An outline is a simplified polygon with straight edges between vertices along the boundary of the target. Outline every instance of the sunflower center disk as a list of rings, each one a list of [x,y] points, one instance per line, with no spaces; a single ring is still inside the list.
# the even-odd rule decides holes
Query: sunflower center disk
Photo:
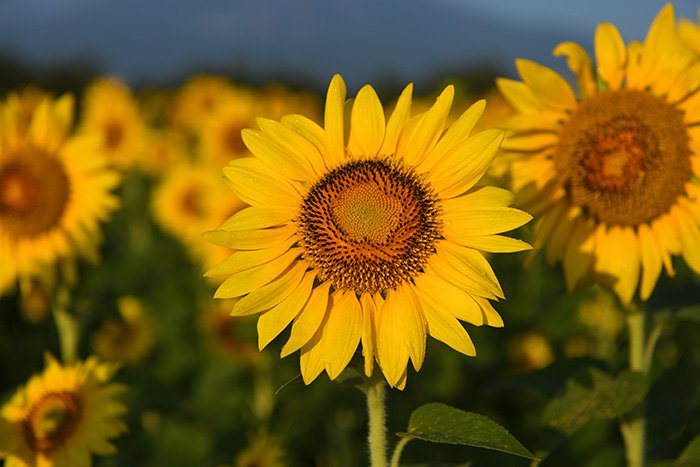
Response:
[[[435,252],[435,242],[440,236],[440,218],[437,200],[430,186],[414,173],[395,163],[378,160],[350,162],[330,172],[312,187],[303,203],[298,223],[305,258],[318,271],[320,280],[331,280],[335,287],[362,293],[367,292],[374,293],[392,288],[420,273],[428,257]]]
[[[11,157],[4,163],[0,163],[0,224],[5,232],[18,239],[24,237],[34,237],[46,232],[57,224],[65,208],[69,198],[69,180],[60,162],[55,159],[40,152],[35,152],[22,157]]]
[[[36,452],[49,453],[63,446],[65,442],[74,432],[81,417],[81,410],[80,403],[75,394],[70,392],[55,392],[46,394],[34,405],[30,409],[27,417],[23,425],[23,433],[27,444]]]
[[[563,127],[555,156],[555,165],[574,204],[580,206],[599,221],[614,225],[637,225],[651,220],[667,211],[684,192],[685,186],[691,175],[689,140],[682,112],[663,100],[647,93],[636,91],[616,91],[602,93],[584,101]]]

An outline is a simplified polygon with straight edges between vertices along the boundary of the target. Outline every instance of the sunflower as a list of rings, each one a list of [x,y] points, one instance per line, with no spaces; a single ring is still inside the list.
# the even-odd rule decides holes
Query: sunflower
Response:
[[[20,106],[9,103],[0,109],[3,124],[0,128],[0,259],[0,294],[18,279],[34,277],[45,273],[47,266],[64,259],[80,255],[95,260],[100,239],[99,221],[105,221],[118,205],[118,200],[110,191],[119,183],[118,174],[106,167],[106,160],[99,151],[99,139],[89,135],[73,136],[69,134],[73,113],[73,98],[67,95],[57,100],[46,97],[38,106],[29,119]]]
[[[215,109],[221,99],[228,99],[234,93],[232,85],[228,79],[220,76],[203,74],[194,76],[187,81],[178,91],[174,97],[170,114],[170,119],[175,127],[194,133],[200,129],[204,121]]]
[[[526,243],[497,234],[519,227],[531,219],[530,215],[507,206],[514,200],[509,190],[476,185],[494,158],[503,137],[502,131],[490,130],[471,135],[471,130],[484,109],[484,101],[474,104],[443,133],[454,94],[453,86],[447,87],[427,112],[410,117],[412,85],[406,87],[388,121],[374,89],[368,85],[359,90],[352,107],[347,143],[345,137],[344,109],[346,92],[342,78],[336,75],[329,85],[325,109],[325,129],[301,115],[287,115],[280,122],[258,118],[259,130],[243,130],[243,139],[253,156],[234,160],[223,170],[235,194],[249,205],[227,220],[218,230],[205,234],[209,241],[238,250],[207,273],[228,276],[215,293],[216,298],[240,297],[233,306],[232,315],[259,314],[258,329],[261,350],[292,322],[290,338],[282,349],[282,357],[299,350],[303,380],[308,384],[325,370],[332,380],[347,366],[361,341],[366,375],[372,375],[375,359],[390,385],[404,388],[409,358],[417,371],[423,363],[427,333],[467,355],[475,355],[475,348],[459,320],[479,325],[503,326],[503,321],[488,300],[504,297],[497,278],[481,252],[509,252],[529,249]]]
[[[155,342],[155,324],[144,303],[138,298],[131,296],[125,296],[118,299],[117,306],[121,320],[108,320],[102,323],[99,329],[92,335],[92,343],[97,355],[106,360],[122,362],[133,365],[141,363],[151,350]]]
[[[113,78],[101,78],[92,83],[86,90],[83,106],[83,115],[81,121],[81,128],[83,132],[102,135],[101,152],[106,154],[111,163],[120,168],[132,168],[143,149],[143,142],[146,135],[146,128],[141,116],[137,103],[130,89],[123,83]]]
[[[70,366],[63,366],[48,355],[44,372],[31,378],[25,387],[20,388],[0,410],[0,458],[5,459],[6,465],[16,467],[50,467],[91,466],[91,453],[106,455],[116,453],[116,448],[109,441],[126,431],[126,426],[120,419],[127,409],[114,398],[125,389],[123,385],[108,382],[114,372],[114,367],[98,363],[94,357]]]
[[[651,26],[644,42],[625,45],[617,29],[610,23],[600,24],[595,35],[596,67],[580,45],[569,42],[558,45],[553,54],[567,56],[569,66],[576,76],[581,93],[577,96],[564,79],[552,70],[527,60],[516,61],[523,82],[506,79],[497,81],[500,89],[518,113],[508,124],[511,133],[502,146],[513,159],[511,174],[519,205],[537,217],[534,252],[544,249],[545,258],[551,263],[561,260],[569,289],[592,280],[611,287],[623,303],[630,303],[637,291],[643,301],[651,295],[662,269],[673,276],[672,255],[681,255],[694,271],[700,273],[700,138],[700,85],[698,56],[685,47],[678,34],[673,7],[669,4],[662,9]]]
[[[185,245],[189,253],[207,269],[230,254],[231,250],[210,244],[201,240],[202,232],[213,229],[244,205],[226,186],[218,168],[202,163],[183,162],[171,168],[159,182],[154,191],[151,206],[154,218],[160,227]]]

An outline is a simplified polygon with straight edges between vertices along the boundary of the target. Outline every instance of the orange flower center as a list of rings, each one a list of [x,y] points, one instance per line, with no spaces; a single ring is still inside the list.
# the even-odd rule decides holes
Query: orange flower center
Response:
[[[642,91],[610,91],[585,99],[563,126],[555,156],[555,165],[573,204],[580,206],[598,221],[614,225],[637,225],[651,220],[668,211],[685,190],[685,183],[691,178],[689,139],[682,112],[662,99]]]
[[[60,392],[50,392],[45,394],[29,409],[28,414],[22,425],[25,442],[34,452],[48,454],[62,447],[75,431],[82,417],[80,401],[75,393],[66,391]]]
[[[123,126],[120,122],[112,121],[105,125],[104,132],[104,142],[106,149],[111,150],[117,149],[121,145],[124,138],[124,130]]]
[[[63,166],[59,160],[39,151],[30,151],[25,154],[19,155],[10,154],[5,162],[0,162],[0,225],[4,231],[17,239],[25,237],[34,237],[47,232],[58,224],[68,202],[70,193],[69,180]]]
[[[303,203],[298,223],[305,258],[318,271],[320,280],[331,280],[334,287],[352,290],[358,293],[374,293],[393,288],[421,272],[427,258],[435,252],[435,243],[440,235],[440,223],[439,206],[430,186],[413,172],[394,162],[378,160],[353,161],[331,171],[312,187]]]

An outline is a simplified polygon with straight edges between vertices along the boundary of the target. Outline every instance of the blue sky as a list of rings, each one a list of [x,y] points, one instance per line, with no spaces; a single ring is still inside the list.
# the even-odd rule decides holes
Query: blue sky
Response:
[[[296,77],[320,88],[336,72],[343,73],[351,89],[373,81],[427,82],[451,71],[488,64],[502,70],[505,75],[513,74],[513,59],[527,57],[555,67],[562,64],[551,57],[551,50],[560,41],[575,40],[589,49],[596,24],[609,20],[618,26],[626,40],[643,39],[650,22],[665,2],[653,0],[589,0],[576,2],[557,0],[132,0],[2,0],[0,4],[0,51],[13,54],[29,64],[53,63],[78,57],[99,62],[101,72],[116,75],[132,83],[168,81],[195,71],[242,70],[249,76],[267,80]],[[697,20],[698,1],[675,2],[677,15]]]

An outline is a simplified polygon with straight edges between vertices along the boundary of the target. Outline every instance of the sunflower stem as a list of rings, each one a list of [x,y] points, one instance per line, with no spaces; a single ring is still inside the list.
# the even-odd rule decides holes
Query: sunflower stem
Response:
[[[391,460],[390,467],[399,467],[399,463],[400,457],[405,446],[412,438],[408,437],[405,437],[400,439],[395,448]]]
[[[53,306],[53,314],[58,333],[61,358],[65,365],[74,363],[77,359],[77,351],[79,339],[79,328],[76,318],[68,311],[70,300],[70,294],[68,288],[64,285],[59,285],[56,291]]]
[[[370,463],[371,467],[387,467],[386,450],[386,423],[385,400],[386,394],[384,381],[381,374],[377,375],[376,372],[365,384],[364,389],[367,399],[369,426],[369,432],[368,439],[370,455]]]
[[[629,366],[630,370],[642,373],[646,376],[650,365],[650,358],[646,358],[646,310],[643,303],[633,302],[628,309],[627,322],[629,337]],[[628,467],[645,467],[645,447],[646,429],[645,402],[643,401],[629,413],[621,428],[625,445],[625,450]]]

